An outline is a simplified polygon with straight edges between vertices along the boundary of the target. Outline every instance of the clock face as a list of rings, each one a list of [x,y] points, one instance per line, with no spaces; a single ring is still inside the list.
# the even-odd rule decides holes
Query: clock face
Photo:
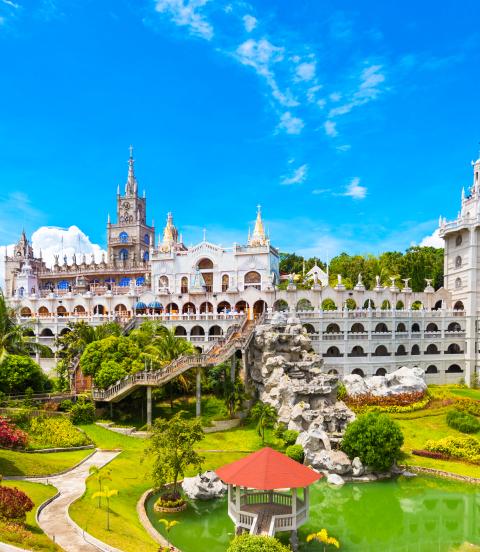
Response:
[[[123,207],[126,209],[129,209],[130,205],[128,201],[126,201],[123,203]]]

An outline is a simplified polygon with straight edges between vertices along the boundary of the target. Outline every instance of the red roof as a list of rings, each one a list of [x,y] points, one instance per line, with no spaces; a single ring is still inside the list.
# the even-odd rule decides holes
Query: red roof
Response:
[[[320,479],[322,475],[313,470],[270,448],[266,447],[235,462],[226,465],[216,470],[217,475],[226,483],[262,490],[289,488],[301,488],[306,487]]]

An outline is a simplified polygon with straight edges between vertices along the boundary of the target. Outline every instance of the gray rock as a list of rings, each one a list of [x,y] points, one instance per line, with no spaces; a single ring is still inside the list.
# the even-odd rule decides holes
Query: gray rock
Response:
[[[357,374],[350,374],[343,377],[343,383],[346,389],[348,395],[354,396],[355,395],[362,395],[368,393],[368,388],[364,378]]]
[[[182,489],[189,498],[197,500],[207,500],[221,497],[227,493],[227,486],[223,483],[214,471],[208,471],[193,477],[184,478],[182,485]]]
[[[402,367],[385,376],[373,376],[364,378],[355,374],[348,375],[343,378],[343,382],[346,388],[347,394],[352,396],[366,394],[370,393],[376,396],[388,396],[401,393],[424,392],[427,388],[424,371],[419,368],[414,368]]]
[[[339,475],[338,474],[330,473],[327,477],[327,483],[337,486],[341,486],[345,484],[345,480]]]
[[[365,471],[365,469],[359,457],[355,457],[352,462],[352,475],[355,477],[359,477],[364,475]]]
[[[304,458],[309,459],[313,468],[319,470],[326,470],[331,473],[335,473],[341,475],[345,475],[351,473],[352,469],[351,463],[348,457],[344,452],[337,450],[323,450],[318,452],[306,454]]]

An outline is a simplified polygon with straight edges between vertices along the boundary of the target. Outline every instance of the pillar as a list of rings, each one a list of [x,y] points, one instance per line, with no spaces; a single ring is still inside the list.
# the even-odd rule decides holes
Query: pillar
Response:
[[[196,378],[196,417],[200,417],[201,415],[201,367],[197,367]]]
[[[151,386],[147,386],[146,391],[146,396],[147,402],[146,406],[147,418],[147,427],[151,429],[152,423],[152,390]]]

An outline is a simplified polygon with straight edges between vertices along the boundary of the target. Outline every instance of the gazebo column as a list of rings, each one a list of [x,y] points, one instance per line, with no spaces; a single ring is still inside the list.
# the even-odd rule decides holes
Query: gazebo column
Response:
[[[292,488],[292,522],[293,528],[291,532],[290,541],[293,551],[298,550],[298,545],[297,522],[296,518],[297,506],[297,488]]]

